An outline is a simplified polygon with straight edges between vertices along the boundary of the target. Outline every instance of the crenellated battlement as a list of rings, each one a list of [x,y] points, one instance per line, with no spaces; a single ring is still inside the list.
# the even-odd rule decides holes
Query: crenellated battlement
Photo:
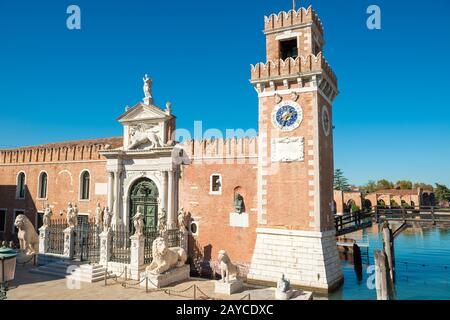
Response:
[[[183,148],[190,158],[220,158],[233,159],[245,157],[257,157],[258,153],[258,137],[247,137],[245,138],[215,139],[216,138],[200,140],[187,140],[182,143]]]
[[[328,63],[323,57],[321,51],[317,56],[312,54],[305,57],[300,56],[295,59],[291,58],[284,60],[267,61],[266,63],[261,62],[255,65],[251,65],[251,81],[254,82],[271,78],[291,76],[299,76],[303,74],[318,72],[322,72],[326,74],[335,86],[337,83],[337,79],[335,74]]]
[[[109,138],[107,139],[99,139],[58,143],[14,149],[8,149],[0,150],[0,165],[5,164],[39,163],[56,162],[85,161],[100,160],[105,159],[100,155],[100,151],[106,148],[116,148],[122,144],[122,138]]]
[[[312,7],[311,5],[306,9],[302,7],[297,11],[293,10],[287,11],[289,12],[282,11],[277,14],[272,14],[268,16],[265,16],[265,24],[264,31],[267,32],[286,27],[291,27],[296,25],[300,25],[308,23],[314,23],[321,34],[323,34],[323,27],[322,23],[320,19]]]

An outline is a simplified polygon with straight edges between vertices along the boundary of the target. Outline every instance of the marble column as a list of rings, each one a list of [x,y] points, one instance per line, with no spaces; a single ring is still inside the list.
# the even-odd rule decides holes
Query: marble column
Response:
[[[167,173],[166,171],[162,171],[162,184],[160,194],[161,203],[160,204],[162,209],[165,209],[167,213],[167,198],[168,200],[167,193],[167,186],[168,182]]]
[[[168,204],[167,211],[168,229],[171,229],[176,228],[176,220],[174,212],[174,173],[171,169],[168,172]]]
[[[120,180],[121,171],[117,170],[118,171],[114,171],[114,197],[113,208],[112,212],[113,212],[112,224],[115,225],[120,225],[122,222],[122,218],[120,215],[120,194],[119,196],[120,188]]]
[[[114,172],[108,171],[108,200],[107,205],[109,208],[109,210],[113,210],[114,200]]]

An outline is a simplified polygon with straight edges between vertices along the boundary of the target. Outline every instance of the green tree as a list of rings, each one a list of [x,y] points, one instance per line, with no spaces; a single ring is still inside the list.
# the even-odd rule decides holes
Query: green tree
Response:
[[[377,191],[377,185],[375,181],[371,180],[369,180],[367,184],[360,187],[361,190],[367,193],[371,193]]]
[[[436,183],[436,187],[434,190],[436,198],[439,204],[440,203],[446,202],[450,202],[450,189],[445,185],[443,185]]]
[[[377,190],[392,189],[394,188],[393,183],[385,179],[380,179],[382,180],[377,181]]]
[[[413,187],[413,183],[411,181],[405,180],[404,180],[397,181],[396,186],[396,187],[401,189],[402,190],[411,190]]]
[[[432,190],[434,189],[432,185],[424,183],[414,183],[413,187],[414,189],[421,188],[425,190]]]
[[[333,184],[334,190],[346,191],[350,191],[351,190],[350,185],[347,178],[345,178],[342,170],[340,169],[336,169],[334,175],[334,186]]]

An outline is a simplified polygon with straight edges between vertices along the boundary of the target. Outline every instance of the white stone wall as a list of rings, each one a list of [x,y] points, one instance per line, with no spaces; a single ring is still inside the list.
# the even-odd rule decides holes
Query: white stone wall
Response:
[[[283,273],[290,280],[291,284],[306,287],[322,289],[328,289],[342,280],[342,273],[335,238],[334,231],[326,232],[313,232],[275,229],[261,228],[257,228],[257,238],[249,273],[247,279],[271,282],[277,282]]]

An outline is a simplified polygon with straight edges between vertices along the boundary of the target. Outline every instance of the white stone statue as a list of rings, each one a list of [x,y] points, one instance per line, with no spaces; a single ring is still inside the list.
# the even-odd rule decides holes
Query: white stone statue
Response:
[[[152,98],[152,81],[148,76],[146,73],[143,79],[144,84],[143,89],[145,98]]]
[[[142,212],[140,207],[138,207],[137,210],[136,214],[132,217],[133,224],[135,229],[135,231],[134,235],[140,236],[143,235],[144,225],[144,215]]]
[[[97,229],[101,229],[103,225],[103,213],[104,209],[102,209],[99,202],[97,204],[95,218],[95,225]]]
[[[231,261],[231,260],[225,250],[220,250],[218,256],[218,260],[219,266],[221,273],[222,282],[229,283],[230,281],[230,276],[232,280],[238,279],[237,278],[239,274],[239,270],[236,265],[234,265]]]
[[[109,209],[109,207],[105,207],[103,211],[103,232],[106,232],[110,230],[111,224],[112,214]]]
[[[178,214],[178,224],[180,231],[184,232],[185,231],[189,230],[189,226],[191,221],[191,215],[190,213],[185,211],[184,208],[181,208]]]
[[[131,150],[136,149],[144,144],[149,145],[143,149],[149,149],[161,147],[164,145],[161,139],[158,124],[150,128],[145,128],[138,125],[138,126],[130,128],[130,143],[128,147]]]
[[[67,213],[67,221],[69,228],[74,228],[77,226],[78,220],[78,209],[76,205],[73,208],[72,203],[69,202],[68,204]]]
[[[153,259],[150,265],[146,268],[146,272],[151,274],[158,275],[175,268],[183,267],[187,260],[187,256],[186,252],[183,248],[177,247],[168,248],[167,241],[161,237],[157,237],[153,242],[152,247],[152,251]]]
[[[166,211],[164,208],[160,208],[158,214],[158,230],[160,234],[161,235],[165,233],[167,229],[167,220]]]
[[[51,222],[51,217],[53,213],[52,214],[52,209],[51,209],[49,204],[46,204],[45,211],[44,209],[43,222],[43,227],[49,227]]]
[[[285,279],[285,275],[283,274],[282,274],[280,279],[278,280],[277,285],[277,291],[284,293],[288,292],[291,288],[290,289],[290,284],[289,280]]]
[[[35,230],[33,225],[29,219],[25,215],[21,214],[16,217],[14,224],[18,229],[18,233],[17,235],[19,240],[20,246],[20,250],[24,252],[28,255],[33,255],[38,252],[39,242],[39,238],[37,233]]]
[[[282,274],[280,279],[278,280],[277,284],[277,288],[275,294],[275,298],[278,300],[289,300],[294,294],[294,290],[292,290],[290,285],[290,281],[286,279],[284,274]]]

